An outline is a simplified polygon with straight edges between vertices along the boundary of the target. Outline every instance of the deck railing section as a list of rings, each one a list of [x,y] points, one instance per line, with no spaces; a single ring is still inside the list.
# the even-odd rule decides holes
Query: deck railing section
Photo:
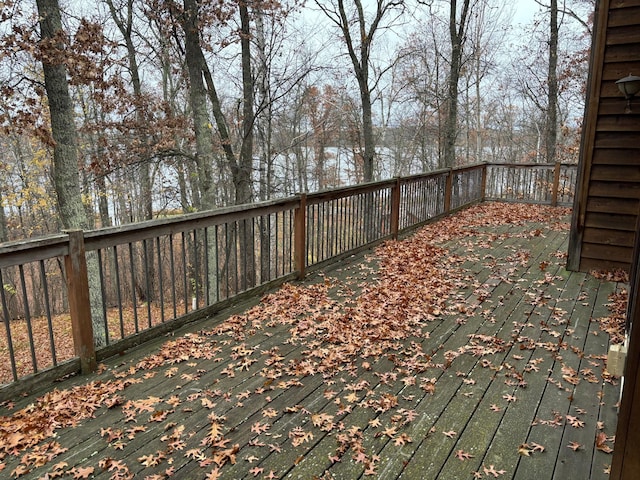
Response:
[[[36,381],[43,369],[53,376],[94,369],[96,361],[197,318],[211,314],[240,295],[257,295],[259,289],[304,275],[307,268],[318,267],[427,222],[452,211],[483,199],[569,204],[572,199],[576,167],[565,165],[550,166],[479,165],[307,194],[286,199],[233,207],[87,232],[74,231],[41,239],[0,244],[0,384]],[[89,288],[86,277],[100,279]],[[0,388],[0,399],[10,388]],[[533,182],[531,187],[524,188],[524,181]]]
[[[419,175],[400,179],[399,224],[399,230],[401,231],[426,222],[444,214],[447,210],[446,193],[450,176],[448,170],[434,172],[429,176]]]
[[[298,202],[295,198],[283,201],[236,207],[89,232],[85,236],[85,248],[98,254],[107,344],[153,326],[227,299],[293,272],[293,243],[294,215]]]
[[[376,182],[365,186],[339,189],[307,195],[306,200],[306,267],[317,265],[387,237],[391,234],[392,193],[395,181]]]
[[[491,200],[510,201],[532,203],[550,204],[568,206],[572,205],[575,191],[577,168],[577,164],[533,164],[488,164],[486,171],[486,181],[485,200]]]
[[[452,172],[451,179],[452,184],[451,189],[451,199],[450,206],[453,211],[471,203],[482,201],[484,196],[484,185],[485,165],[478,165],[465,168]]]
[[[66,347],[70,342],[71,321],[68,314],[65,322],[54,322],[54,311],[68,311],[67,289],[65,283],[64,255],[68,255],[68,240],[66,235],[56,235],[43,239],[13,243],[9,247],[12,253],[4,253],[5,248],[0,247],[0,308],[2,323],[0,330],[0,371],[2,375],[2,383],[16,380],[27,373],[35,373],[55,366],[70,356],[64,353]]]

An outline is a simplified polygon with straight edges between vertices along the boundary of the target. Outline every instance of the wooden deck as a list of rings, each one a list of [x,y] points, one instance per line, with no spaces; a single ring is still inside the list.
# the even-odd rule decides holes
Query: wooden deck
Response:
[[[144,478],[455,479],[492,478],[511,479],[605,479],[612,456],[606,452],[616,428],[617,381],[602,373],[609,340],[594,319],[608,315],[608,297],[619,285],[564,270],[569,218],[554,218],[561,210],[544,209],[548,222],[497,222],[482,216],[488,207],[474,207],[398,243],[391,242],[376,254],[356,258],[303,284],[286,286],[256,306],[244,305],[195,327],[106,363],[99,375],[63,380],[49,394],[20,398],[0,410],[0,478]]]

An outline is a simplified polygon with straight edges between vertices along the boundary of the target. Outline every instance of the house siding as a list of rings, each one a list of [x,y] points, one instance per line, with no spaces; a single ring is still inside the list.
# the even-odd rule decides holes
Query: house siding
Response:
[[[626,102],[615,83],[619,79],[630,74],[640,75],[640,0],[606,0],[598,2],[594,28],[589,81],[587,87],[587,102],[580,155],[580,163],[570,241],[568,269],[584,271],[621,268],[629,271],[631,264],[640,204],[640,95],[632,102],[632,113],[625,113]]]

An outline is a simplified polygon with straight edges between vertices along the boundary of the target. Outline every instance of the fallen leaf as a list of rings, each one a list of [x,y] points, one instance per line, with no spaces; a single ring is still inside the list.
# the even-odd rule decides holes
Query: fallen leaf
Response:
[[[612,441],[612,438],[607,437],[607,435],[603,432],[599,432],[596,437],[596,449],[604,452],[605,453],[612,453],[613,449],[608,445],[607,444],[608,441]]]
[[[257,467],[257,466],[249,470],[249,472],[255,477],[256,477],[262,473],[263,473],[264,469],[263,467]]]
[[[381,434],[381,435],[385,435],[391,438],[397,433],[396,428],[397,427],[387,427]]]
[[[267,408],[262,411],[262,415],[265,417],[269,418],[273,418],[277,416],[278,414],[276,410],[272,408]]]
[[[483,466],[483,470],[486,476],[493,475],[495,479],[496,478],[501,475],[502,475],[507,472],[504,470],[495,470],[495,469],[494,465],[490,465],[489,469],[485,466]]]
[[[530,443],[532,444],[530,444],[533,451],[543,452],[545,451],[545,447],[537,443],[533,442]]]
[[[89,467],[76,467],[67,472],[72,475],[75,480],[86,479],[91,475],[94,473],[95,468],[91,466]]]
[[[573,449],[571,450],[576,451],[582,447],[582,445],[576,442],[572,441],[571,441],[568,446],[568,448]]]
[[[256,422],[252,425],[251,430],[251,432],[259,434],[265,432],[270,429],[270,425],[268,424],[261,424],[260,422]]]
[[[576,417],[570,415],[566,415],[566,419],[567,421],[572,427],[577,428],[583,428],[585,424],[583,423],[585,422]]]
[[[344,397],[345,400],[350,403],[354,403],[357,402],[358,398],[358,395],[354,392],[352,392]]]
[[[524,443],[525,444],[521,444],[518,448],[518,453],[523,456],[530,456],[533,451],[528,444]]]
[[[374,418],[368,422],[371,427],[376,428],[381,426],[381,422],[379,418]]]
[[[215,468],[215,469],[208,473],[205,478],[207,480],[217,480],[220,478],[221,474],[219,468]]]
[[[412,440],[406,433],[402,433],[402,434],[395,438],[394,443],[397,446],[402,446],[406,444],[406,443],[410,443],[413,441]]]
[[[466,460],[473,458],[473,455],[469,454],[469,453],[464,451],[461,449],[459,450],[457,450],[455,454],[458,459],[463,461]]]

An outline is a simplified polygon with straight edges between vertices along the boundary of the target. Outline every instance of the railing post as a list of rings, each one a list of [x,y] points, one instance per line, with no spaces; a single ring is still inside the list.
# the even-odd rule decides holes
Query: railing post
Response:
[[[555,163],[554,174],[552,194],[552,206],[557,206],[558,202],[559,185],[560,179],[561,163],[557,161]]]
[[[80,359],[81,370],[83,374],[90,373],[96,370],[97,365],[92,325],[88,277],[83,234],[83,230],[67,230],[69,241],[69,254],[65,256],[65,267],[67,287],[75,355]]]
[[[300,194],[300,205],[295,209],[294,226],[294,248],[295,266],[298,273],[298,279],[302,280],[305,276],[306,258],[306,194]]]
[[[391,201],[391,226],[390,224],[392,237],[395,241],[398,239],[399,227],[399,217],[401,193],[400,184],[400,178],[396,178],[395,184],[392,188]]]
[[[451,209],[452,192],[453,176],[453,169],[450,168],[447,174],[446,181],[445,189],[444,210],[445,213],[449,213]]]

